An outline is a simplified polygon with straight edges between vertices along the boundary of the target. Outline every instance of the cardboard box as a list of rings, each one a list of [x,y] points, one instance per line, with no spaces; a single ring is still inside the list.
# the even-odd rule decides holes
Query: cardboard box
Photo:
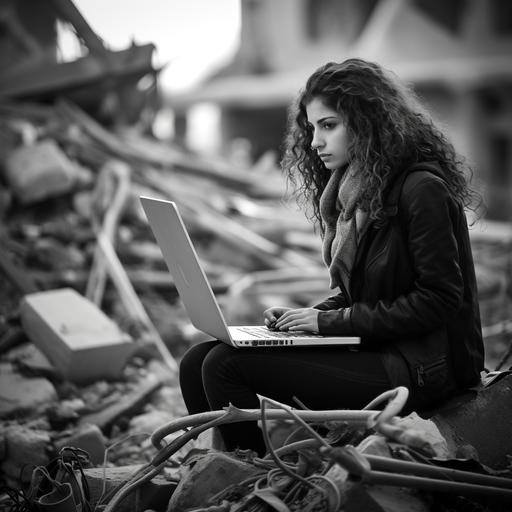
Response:
[[[22,326],[30,339],[46,356],[64,378],[73,382],[83,384],[102,379],[115,379],[119,377],[128,359],[133,352],[135,345],[132,338],[124,332],[93,303],[71,288],[65,288],[28,294],[22,299],[20,309]]]

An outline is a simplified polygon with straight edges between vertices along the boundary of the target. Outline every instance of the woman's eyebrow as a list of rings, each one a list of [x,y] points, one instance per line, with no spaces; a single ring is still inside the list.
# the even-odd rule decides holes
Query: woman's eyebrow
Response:
[[[307,121],[307,125],[312,128],[314,127],[314,124],[320,124],[324,122],[332,119],[333,120],[338,121],[341,119],[337,116],[326,116],[317,120],[311,121]]]
[[[329,120],[334,119],[332,120],[336,120],[340,119],[336,116],[326,116],[317,120],[317,123],[321,123],[326,121]]]

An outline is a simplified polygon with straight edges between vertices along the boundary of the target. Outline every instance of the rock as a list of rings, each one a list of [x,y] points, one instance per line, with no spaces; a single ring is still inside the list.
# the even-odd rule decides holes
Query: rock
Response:
[[[31,376],[44,377],[53,382],[61,380],[61,376],[54,366],[50,362],[46,356],[32,343],[27,343],[23,345],[23,349],[20,353],[20,357],[15,361],[22,373],[29,373]]]
[[[443,458],[447,458],[451,455],[445,438],[441,433],[438,427],[434,421],[420,417],[416,412],[413,412],[405,417],[401,418],[397,421],[396,425],[403,428],[409,429],[422,437],[432,449],[436,457]]]
[[[183,512],[193,507],[204,506],[211,497],[231,485],[241,482],[247,478],[261,472],[261,469],[239,459],[235,455],[212,450],[198,458],[189,471],[181,479],[168,505],[168,512]]]
[[[54,387],[48,379],[39,377],[33,378],[26,377],[15,371],[10,363],[0,363],[0,418],[6,418],[32,412],[43,405],[47,405],[57,400],[57,394]]]
[[[512,437],[509,432],[512,421],[512,374],[504,374],[504,376],[486,387],[482,387],[475,391],[466,393],[451,400],[437,411],[431,418],[447,441],[447,445],[450,455],[458,457],[462,456],[459,450],[464,449],[464,453],[468,453],[469,445],[475,449],[480,462],[494,469],[501,469],[507,467],[509,463],[508,457],[512,452]]]
[[[156,409],[136,416],[131,419],[129,423],[129,429],[130,433],[151,433],[158,428],[175,419],[170,413]]]
[[[373,434],[368,436],[359,443],[356,449],[361,453],[369,455],[375,455],[385,457],[391,457],[390,448],[384,436],[377,434]]]
[[[59,450],[65,446],[80,448],[88,453],[90,460],[94,465],[99,465],[104,463],[104,459],[106,448],[105,438],[98,426],[91,424],[82,425],[68,437],[62,438],[55,442],[55,447]]]
[[[124,498],[115,508],[116,512],[129,512],[146,510],[150,508],[158,512],[162,512],[166,510],[167,504],[173,493],[176,488],[176,482],[168,480],[164,475],[158,475],[151,480],[145,483]],[[83,470],[89,487],[91,499],[90,502],[93,509],[102,495],[106,495],[127,481],[143,465],[130,465],[130,466],[90,468]]]
[[[58,430],[62,430],[70,424],[76,423],[77,419],[79,418],[79,414],[75,410],[70,407],[66,405],[61,403],[56,403],[58,404],[53,404],[46,409],[46,415],[50,425],[52,429]]]
[[[32,144],[18,147],[9,154],[5,162],[5,177],[11,189],[22,204],[27,204],[44,199],[61,195],[71,190],[75,185],[81,174],[77,165],[73,163],[54,141],[50,139]]]
[[[21,471],[27,468],[31,469],[35,466],[46,465],[49,461],[48,449],[51,445],[51,441],[49,433],[45,431],[31,429],[21,425],[14,425],[6,428],[5,433],[5,460],[0,467],[3,472],[15,479],[19,478],[23,481],[29,481],[31,475],[31,471]]]
[[[174,418],[185,416],[188,414],[180,388],[177,385],[173,386],[166,385],[156,391],[152,398],[152,402],[157,409],[168,411]]]
[[[133,416],[136,410],[140,410],[141,406],[149,400],[150,395],[160,387],[161,383],[155,375],[150,373],[145,378],[140,380],[135,388],[131,390],[127,390],[116,402],[96,412],[92,412],[81,417],[79,421],[80,424],[89,423],[95,424],[104,432],[109,431],[114,423],[122,416]]]

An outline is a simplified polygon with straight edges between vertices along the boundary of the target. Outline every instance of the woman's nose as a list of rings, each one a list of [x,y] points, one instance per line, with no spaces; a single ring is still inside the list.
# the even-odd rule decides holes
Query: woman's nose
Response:
[[[321,147],[322,147],[323,142],[321,140],[316,134],[313,134],[313,136],[311,144],[311,148],[315,150]]]

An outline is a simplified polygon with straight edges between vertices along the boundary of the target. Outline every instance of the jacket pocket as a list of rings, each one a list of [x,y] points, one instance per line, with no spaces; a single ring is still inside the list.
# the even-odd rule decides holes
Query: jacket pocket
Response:
[[[442,358],[427,362],[414,365],[413,380],[419,391],[429,393],[439,391],[443,391],[448,381],[448,366],[446,357],[440,357]]]

